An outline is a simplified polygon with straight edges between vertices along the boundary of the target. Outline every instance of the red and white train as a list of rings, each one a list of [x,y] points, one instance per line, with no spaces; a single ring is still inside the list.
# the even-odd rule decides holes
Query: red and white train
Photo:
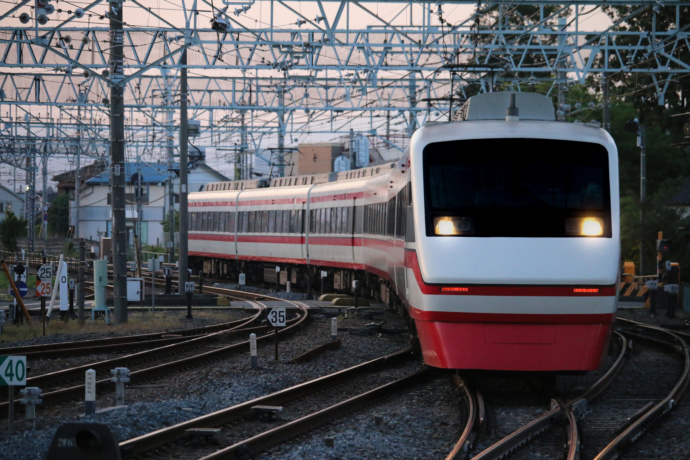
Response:
[[[595,126],[556,122],[551,99],[535,94],[490,93],[471,98],[461,112],[461,121],[425,125],[412,136],[408,151],[396,162],[339,173],[273,179],[268,187],[258,187],[256,181],[213,183],[189,196],[190,216],[189,243],[190,266],[235,277],[240,271],[258,280],[275,274],[278,265],[292,282],[311,287],[325,270],[335,288],[346,288],[354,278],[373,296],[398,298],[415,324],[425,363],[438,368],[526,371],[583,371],[596,369],[605,355],[617,304],[620,247],[617,148],[607,132]]]

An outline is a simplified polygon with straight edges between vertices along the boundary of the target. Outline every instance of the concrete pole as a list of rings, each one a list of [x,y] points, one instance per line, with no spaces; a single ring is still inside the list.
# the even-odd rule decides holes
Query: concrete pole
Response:
[[[113,233],[112,241],[113,245],[113,275],[115,319],[116,324],[122,324],[127,322],[127,266],[126,262],[127,254],[127,237],[125,207],[125,189],[126,179],[124,115],[124,102],[123,87],[118,84],[123,79],[123,10],[121,0],[111,0],[109,4],[110,31],[111,71],[113,82],[111,86],[110,124],[111,146],[111,174]]]
[[[77,121],[78,125],[78,142],[77,146],[76,157],[75,190],[75,210],[74,214],[75,222],[73,239],[79,239],[80,221],[80,189],[81,175],[80,171],[81,165],[80,161],[81,149],[81,139],[82,135],[81,124],[81,104],[85,102],[85,95],[80,91],[78,96],[79,100],[78,111],[78,117]]]
[[[188,244],[187,240],[188,236],[188,124],[187,101],[188,96],[187,79],[187,49],[185,49],[182,54],[180,62],[181,68],[181,76],[180,121],[180,131],[179,135],[180,143],[180,218],[179,241],[179,286],[183,286],[188,280]]]
[[[174,223],[174,187],[173,189],[175,173],[173,171],[174,162],[173,143],[173,114],[171,109],[168,109],[168,130],[169,128],[167,151],[168,175],[168,236],[168,263],[174,263],[175,259],[174,254],[174,232],[175,228]],[[168,86],[168,98],[167,103],[171,105],[172,99],[171,88]]]

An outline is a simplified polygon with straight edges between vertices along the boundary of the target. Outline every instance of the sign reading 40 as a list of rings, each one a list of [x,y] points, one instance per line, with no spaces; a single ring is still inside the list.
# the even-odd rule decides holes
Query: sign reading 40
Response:
[[[0,356],[0,385],[5,386],[26,386],[26,356]]]

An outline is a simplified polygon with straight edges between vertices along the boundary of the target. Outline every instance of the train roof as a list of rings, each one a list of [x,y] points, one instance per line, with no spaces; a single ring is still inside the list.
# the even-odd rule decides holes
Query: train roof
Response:
[[[335,173],[327,173],[281,177],[269,180],[264,179],[252,180],[217,182],[210,183],[205,185],[203,191],[221,191],[266,188],[301,186],[332,182],[345,181],[377,176],[388,172],[396,166],[397,162],[393,162],[384,164],[369,166],[369,167]]]
[[[506,120],[507,111],[511,103],[511,95],[515,95],[515,105],[517,109],[517,116],[522,120],[555,121],[555,113],[553,103],[550,97],[535,93],[515,92],[496,92],[492,93],[485,93],[470,97],[460,110],[458,119],[462,121],[487,120]]]

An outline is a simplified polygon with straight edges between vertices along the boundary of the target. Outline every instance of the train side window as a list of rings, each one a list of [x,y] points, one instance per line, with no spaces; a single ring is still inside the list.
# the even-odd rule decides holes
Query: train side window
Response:
[[[369,214],[369,205],[365,205],[363,208],[363,233],[368,234],[369,232],[369,221],[370,223]]]
[[[259,211],[249,211],[248,218],[248,225],[247,230],[250,234],[251,233],[256,231],[256,225],[258,218]]]
[[[290,213],[290,225],[289,232],[292,233],[298,233],[300,229],[299,226],[299,210],[291,210]]]
[[[239,231],[243,233],[247,233],[248,231],[248,213],[245,211],[243,211],[239,213],[240,222],[239,223]]]
[[[336,234],[342,233],[342,209],[344,208],[338,207],[337,208],[333,208],[334,212],[333,216],[334,218],[334,233],[338,233]]]
[[[279,210],[275,210],[275,232],[278,233],[282,233],[282,217],[283,211]]]
[[[227,223],[226,232],[234,233],[235,229],[235,213],[233,212],[228,212],[228,216]]]
[[[290,211],[288,210],[282,210],[281,212],[280,210],[281,216],[281,225],[280,229],[281,233],[288,233],[290,228]]]
[[[380,235],[384,235],[385,233],[384,209],[385,204],[386,203],[378,203],[377,208],[377,216],[378,230],[377,234]]]
[[[202,231],[206,231],[207,229],[206,220],[207,222],[207,212],[201,212],[200,215],[200,230]]]
[[[350,208],[345,206],[342,210],[342,232],[345,233],[349,233],[351,228],[349,217],[350,215]]]
[[[266,226],[269,233],[275,233],[276,229],[276,213],[274,210],[270,210],[267,212],[268,222]]]

